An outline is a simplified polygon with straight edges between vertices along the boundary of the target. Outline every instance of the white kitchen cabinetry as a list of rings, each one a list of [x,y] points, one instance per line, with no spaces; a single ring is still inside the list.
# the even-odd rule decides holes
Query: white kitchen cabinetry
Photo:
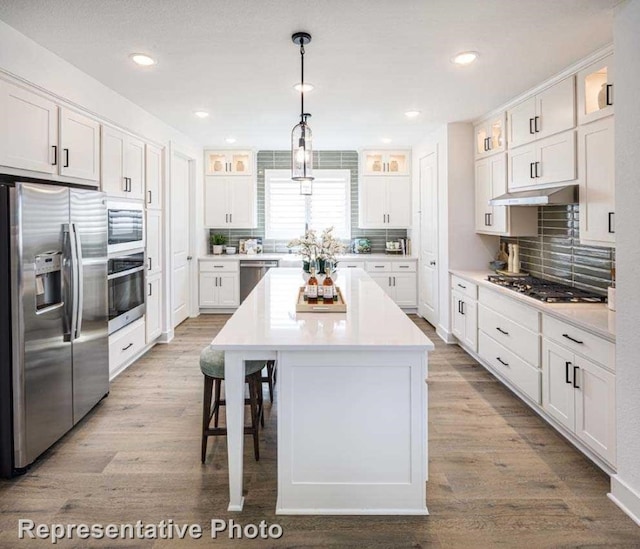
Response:
[[[361,153],[362,163],[362,174],[366,176],[381,176],[385,175],[402,176],[410,176],[411,151],[405,150],[400,151],[378,150],[366,150]]]
[[[537,236],[538,231],[537,222],[537,210],[533,208],[520,208],[504,206],[492,206],[488,204],[490,200],[507,192],[506,153],[494,155],[477,161],[475,167],[475,179],[476,229],[477,233],[507,236]]]
[[[235,151],[229,150],[227,151],[205,151],[205,175],[210,176],[251,176],[253,173],[253,153],[250,151]]]
[[[235,261],[201,261],[199,268],[199,303],[201,308],[235,308],[239,306],[239,264]]]
[[[515,106],[507,111],[508,129],[508,143],[510,149],[574,128],[576,124],[575,103],[575,77],[571,76],[555,84]]]
[[[137,199],[143,199],[145,182],[145,157],[144,152],[145,146],[142,141],[112,127],[102,126],[102,190],[110,196]]]
[[[147,144],[145,154],[145,171],[146,191],[145,200],[147,209],[162,209],[162,176],[163,172],[162,165],[162,149],[151,145]]]
[[[162,331],[162,286],[161,273],[148,276],[147,283],[146,310],[146,343],[149,344],[160,336]]]
[[[411,180],[410,176],[400,177],[391,177],[370,176],[361,178],[359,189],[359,228],[373,228],[396,229],[407,228],[411,226]]]
[[[612,246],[615,242],[615,188],[614,117],[610,116],[582,126],[578,130],[578,166],[580,213],[580,240],[581,244],[600,246]]]
[[[206,176],[205,181],[205,228],[252,228],[257,226],[257,194],[255,177],[239,177],[227,178],[216,176]]]
[[[71,110],[57,106],[55,102],[23,88],[0,80],[0,164],[8,167],[98,182],[100,170],[100,126],[97,121]]]
[[[400,261],[383,260],[379,261],[366,261],[364,267],[373,280],[395,301],[397,305],[403,308],[415,308],[417,305],[417,279],[416,270],[417,266],[415,261]]]
[[[464,346],[477,353],[477,337],[478,333],[477,326],[477,302],[468,296],[453,289],[451,294],[452,304],[452,333]]]
[[[578,124],[584,124],[614,114],[614,55],[610,54],[602,60],[596,62],[579,72],[577,76],[578,118]]]
[[[570,130],[509,151],[508,191],[518,190],[572,181],[576,179],[576,137],[575,130]]]
[[[474,127],[475,137],[475,153],[476,159],[504,151],[506,147],[505,113],[503,112],[496,116],[488,119],[478,124]]]
[[[145,318],[143,317],[126,326],[109,336],[109,373],[111,379],[129,365],[145,347],[146,335]]]
[[[162,272],[162,258],[161,254],[162,232],[162,211],[156,210],[147,210],[146,215],[146,242],[147,264],[147,275],[154,274]]]
[[[545,338],[543,342],[543,408],[553,418],[577,436],[579,440],[610,464],[615,465],[616,456],[615,447],[615,375],[596,363],[572,351]]]

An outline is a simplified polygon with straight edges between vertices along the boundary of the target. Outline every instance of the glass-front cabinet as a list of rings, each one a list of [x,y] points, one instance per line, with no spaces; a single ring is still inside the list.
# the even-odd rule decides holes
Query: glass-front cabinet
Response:
[[[233,175],[252,175],[253,171],[253,155],[251,151],[205,151],[205,169],[206,175],[222,175],[226,176]]]
[[[614,80],[613,53],[603,59],[589,66],[578,73],[578,124],[584,124],[604,117],[614,113]]]
[[[475,152],[476,158],[479,158],[504,151],[506,146],[505,131],[505,113],[503,112],[496,116],[488,119],[480,123],[475,126]]]
[[[410,163],[411,151],[389,151],[385,150],[381,151],[377,151],[369,150],[362,153],[363,164],[362,169],[364,175],[409,175],[410,171]]]

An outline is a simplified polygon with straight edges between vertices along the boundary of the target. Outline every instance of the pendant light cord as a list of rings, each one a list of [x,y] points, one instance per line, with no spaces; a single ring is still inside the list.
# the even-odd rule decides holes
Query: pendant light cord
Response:
[[[301,122],[305,123],[304,116],[304,56],[305,52],[303,43],[301,42],[300,46],[301,62]]]

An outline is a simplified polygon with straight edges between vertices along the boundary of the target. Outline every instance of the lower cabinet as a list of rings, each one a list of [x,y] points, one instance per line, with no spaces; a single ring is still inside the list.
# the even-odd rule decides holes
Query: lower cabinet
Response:
[[[160,336],[162,331],[161,319],[162,317],[162,285],[161,274],[148,277],[147,284],[146,309],[146,343],[149,344]]]
[[[413,308],[417,307],[417,286],[416,261],[366,261],[365,266],[368,273],[395,302],[399,306],[405,308]]]
[[[461,343],[475,352],[477,352],[478,317],[477,312],[477,302],[464,294],[454,290],[451,295],[452,303],[452,332]]]
[[[143,317],[126,326],[109,336],[109,373],[111,378],[127,366],[130,361],[141,351],[145,348],[146,336],[146,327],[145,318]]]
[[[201,308],[238,308],[240,299],[239,292],[239,263],[236,261],[201,261],[199,268],[199,304]]]

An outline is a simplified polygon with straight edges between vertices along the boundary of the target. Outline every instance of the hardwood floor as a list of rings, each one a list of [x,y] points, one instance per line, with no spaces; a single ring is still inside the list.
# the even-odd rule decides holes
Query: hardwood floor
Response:
[[[127,523],[139,520],[153,524],[170,519],[177,523],[199,523],[205,527],[205,537],[197,541],[87,541],[59,542],[60,547],[180,547],[188,545],[226,547],[408,547],[451,548],[640,547],[640,529],[607,499],[609,479],[459,348],[442,343],[428,324],[415,316],[413,320],[437,344],[429,364],[429,448],[428,517],[364,517],[278,516],[274,514],[276,491],[276,414],[266,398],[266,426],[261,435],[261,460],[255,463],[249,437],[245,442],[245,512],[227,513],[226,441],[222,436],[210,440],[206,465],[200,463],[202,380],[198,365],[199,352],[214,336],[229,316],[205,315],[181,324],[171,345],[159,345],[112,382],[111,393],[84,422],[46,453],[23,478],[0,482],[0,547],[50,547],[51,541],[17,541],[17,519],[27,518],[39,523]],[[280,540],[229,540],[226,533],[214,541],[209,538],[209,521],[213,519],[232,520],[240,524],[279,523],[285,532]]]

